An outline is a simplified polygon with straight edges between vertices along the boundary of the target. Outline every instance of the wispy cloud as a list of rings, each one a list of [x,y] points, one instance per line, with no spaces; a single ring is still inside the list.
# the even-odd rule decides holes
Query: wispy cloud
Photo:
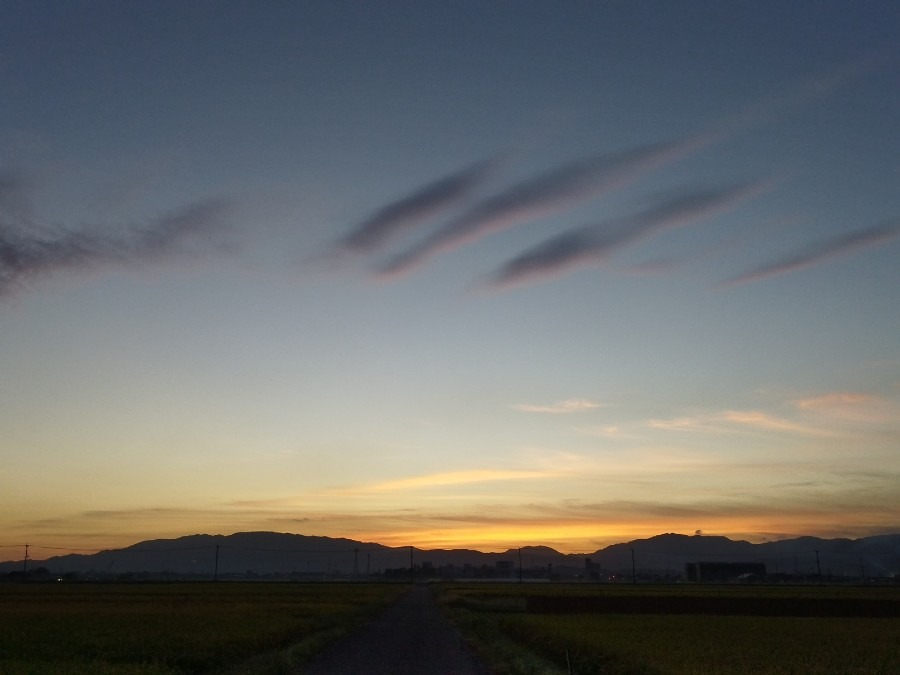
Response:
[[[775,416],[763,411],[755,410],[744,411],[736,410],[727,410],[720,416],[726,422],[767,431],[775,431],[814,435],[820,435],[824,432],[820,429]]]
[[[586,399],[571,399],[548,405],[522,404],[515,404],[510,407],[524,412],[548,414],[567,414],[585,411],[603,407],[603,404]]]
[[[588,226],[570,231],[549,239],[509,261],[489,278],[488,286],[496,288],[509,287],[552,276],[557,276],[583,265],[602,261],[615,250],[664,228],[684,225],[732,208],[741,201],[761,191],[764,183],[751,183],[737,186],[687,193],[634,216],[617,221]]]
[[[888,56],[882,52],[857,60],[799,82],[786,93],[760,99],[703,132],[685,140],[643,147],[612,156],[606,155],[591,157],[563,166],[513,186],[484,200],[446,224],[420,243],[394,257],[378,270],[378,277],[391,278],[406,274],[436,254],[456,248],[500,230],[566,209],[581,201],[596,197],[624,186],[659,168],[752,129],[790,111],[826,97],[843,86],[884,63]],[[546,257],[553,266],[562,267],[565,261],[586,261],[597,257],[603,249],[602,241],[593,250],[585,241],[587,232],[573,231],[547,243]],[[524,259],[520,264],[530,269],[538,262]],[[390,213],[392,204],[384,209]]]
[[[900,219],[893,219],[872,227],[856,230],[814,242],[773,262],[765,264],[721,283],[720,286],[728,286],[761,280],[811,267],[862,248],[884,244],[900,235]]]
[[[362,492],[391,492],[413,490],[428,488],[501,481],[540,479],[557,476],[560,472],[555,472],[540,470],[504,470],[480,469],[430,474],[372,484],[340,491],[353,493]]]
[[[726,118],[714,131],[723,137],[736,135],[747,131],[781,116],[826,98],[843,87],[890,62],[894,57],[894,49],[885,48],[798,81],[786,92],[761,98],[735,114]]]
[[[856,406],[870,402],[873,398],[871,395],[857,392],[832,392],[825,394],[799,399],[794,402],[797,407],[806,410],[832,410],[849,406]]]
[[[603,155],[586,158],[563,166],[513,186],[476,204],[473,208],[447,223],[422,242],[392,259],[378,273],[383,277],[392,277],[404,274],[438,253],[456,248],[492,233],[530,220],[566,209],[577,203],[623,186],[651,171],[685,156],[705,142],[695,138],[679,142],[657,144],[631,150],[615,155]]]
[[[783,418],[764,411],[756,410],[726,410],[717,412],[690,416],[685,416],[667,419],[652,419],[647,422],[648,428],[665,431],[711,433],[733,433],[751,430],[770,432],[783,432],[795,434],[816,436],[829,435],[829,431],[814,425],[809,425]]]
[[[629,440],[638,438],[629,432],[624,430],[620,425],[611,425],[588,427],[577,427],[576,431],[583,434],[600,438],[604,438],[618,440]]]
[[[402,198],[385,205],[374,213],[339,241],[339,249],[346,251],[360,253],[367,253],[375,250],[392,236],[400,231],[417,225],[433,217],[447,208],[454,206],[467,197],[481,184],[497,163],[493,159],[480,162],[425,186]]]
[[[159,260],[175,254],[208,250],[213,243],[208,236],[222,228],[229,204],[223,200],[208,200],[194,203],[158,218],[147,226],[133,229],[125,234],[110,234],[84,230],[63,230],[52,233],[30,234],[19,228],[0,223],[0,295],[17,289],[29,280],[64,270],[74,271],[87,270],[106,265],[120,265]]]
[[[654,418],[647,421],[647,426],[652,429],[667,431],[684,432],[715,432],[722,431],[721,426],[712,424],[708,416],[682,416],[671,418]]]
[[[839,421],[872,425],[887,425],[900,429],[900,403],[895,399],[887,398],[877,395],[858,392],[831,392],[824,394],[798,399],[793,402],[796,407],[809,415],[814,415],[829,421]]]

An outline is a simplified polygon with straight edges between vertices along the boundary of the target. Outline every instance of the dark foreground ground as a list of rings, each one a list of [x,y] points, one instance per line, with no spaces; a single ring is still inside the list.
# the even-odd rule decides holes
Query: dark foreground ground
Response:
[[[420,674],[485,675],[489,672],[472,654],[457,631],[445,618],[437,606],[430,589],[423,585],[416,585],[396,603],[360,630],[340,641],[304,667],[300,673],[315,675],[409,675]]]

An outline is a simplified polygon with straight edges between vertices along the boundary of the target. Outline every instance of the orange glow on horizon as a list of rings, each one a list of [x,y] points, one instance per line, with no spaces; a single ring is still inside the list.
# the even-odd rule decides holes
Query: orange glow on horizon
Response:
[[[144,519],[126,532],[103,532],[68,529],[61,531],[49,528],[23,535],[7,536],[0,551],[1,560],[22,560],[25,542],[30,543],[29,558],[37,560],[73,553],[90,553],[101,550],[123,548],[151,539],[173,539],[194,534],[228,535],[236,532],[259,531],[285,532],[308,536],[341,537],[393,547],[413,546],[422,549],[471,549],[486,552],[499,552],[526,546],[547,546],[564,553],[589,553],[611,545],[668,533],[693,534],[699,529],[706,535],[715,535],[755,542],[806,535],[824,537],[859,537],[895,529],[893,522],[887,522],[888,514],[864,509],[839,516],[832,512],[770,513],[751,518],[743,515],[703,516],[689,522],[684,518],[633,517],[617,514],[605,521],[558,518],[509,520],[490,522],[466,522],[463,515],[458,521],[437,523],[424,515],[418,520],[400,522],[388,515],[370,514],[323,514],[304,523],[286,527],[287,521],[253,516],[191,519],[188,514],[176,529],[171,518]]]
[[[858,528],[858,524],[848,518],[846,523],[838,522],[832,514],[805,514],[797,516],[751,519],[740,517],[704,517],[700,528],[694,524],[688,525],[681,519],[638,520],[603,523],[581,522],[553,522],[500,525],[495,524],[436,529],[402,530],[385,530],[348,535],[354,539],[362,539],[393,547],[412,546],[422,549],[471,549],[486,552],[500,552],[526,546],[548,546],[562,553],[587,553],[612,545],[669,533],[692,535],[699,530],[706,536],[721,536],[758,543],[774,538],[789,538],[806,535],[827,538],[846,536]],[[865,532],[854,536],[868,536]]]

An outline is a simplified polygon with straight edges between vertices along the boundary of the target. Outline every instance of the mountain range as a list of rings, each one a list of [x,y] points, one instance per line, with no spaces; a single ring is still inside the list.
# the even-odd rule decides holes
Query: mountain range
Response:
[[[421,549],[413,547],[394,547],[348,539],[269,532],[242,532],[229,535],[191,535],[173,539],[147,540],[128,547],[89,554],[69,554],[38,560],[0,562],[0,575],[43,568],[53,575],[74,574],[99,578],[157,575],[204,577],[346,578],[374,575],[408,575],[411,567],[419,574],[433,576],[513,576],[521,568],[528,577],[611,579],[616,576],[679,577],[689,562],[765,563],[768,574],[792,577],[896,578],[900,571],[900,533],[853,539],[826,539],[803,537],[756,544],[719,536],[667,534],[616,544],[586,554],[566,554],[544,546],[529,546],[493,554],[467,549]]]

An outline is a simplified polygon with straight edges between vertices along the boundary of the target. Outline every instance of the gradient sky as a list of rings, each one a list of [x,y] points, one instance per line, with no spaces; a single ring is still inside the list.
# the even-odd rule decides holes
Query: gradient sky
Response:
[[[0,15],[0,558],[51,555],[48,547],[93,549],[187,534],[264,530],[347,537],[387,544],[498,550],[534,543],[578,552],[660,532],[704,532],[759,541],[803,534],[856,537],[900,530],[900,4],[894,0],[855,2],[148,2],[5,0]]]

